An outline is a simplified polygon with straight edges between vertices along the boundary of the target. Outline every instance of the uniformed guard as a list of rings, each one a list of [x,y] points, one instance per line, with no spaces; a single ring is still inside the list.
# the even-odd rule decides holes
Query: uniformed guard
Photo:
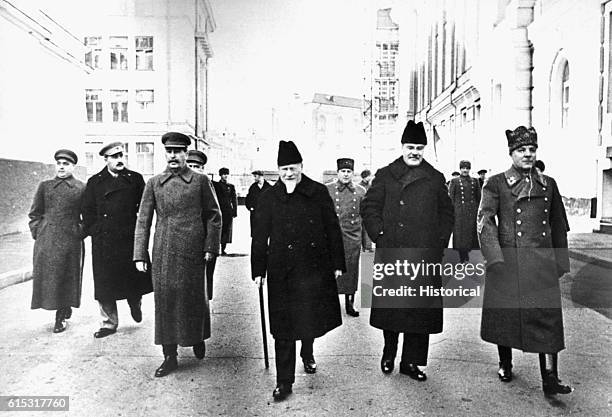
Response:
[[[189,137],[179,132],[168,132],[161,137],[166,151],[167,168],[164,172],[148,180],[142,198],[136,226],[133,259],[139,271],[147,271],[150,259],[155,299],[155,344],[162,345],[164,360],[155,373],[155,377],[163,377],[177,369],[177,345],[193,347],[194,354],[199,360],[205,357],[205,340],[210,337],[210,316],[205,281],[205,263],[218,254],[221,229],[220,210],[208,177],[194,172],[186,164],[187,147],[190,143]],[[148,252],[152,221],[155,212],[156,222],[152,258]]]
[[[86,184],[74,178],[73,173],[78,160],[77,155],[71,150],[61,149],[54,154],[56,173],[55,178],[41,182],[37,188],[29,214],[29,226],[32,236],[35,240],[33,253],[32,290],[31,309],[56,310],[53,332],[60,333],[66,329],[66,320],[72,316],[72,307],[79,308],[81,299],[82,267],[84,252],[82,239],[84,237],[80,215],[81,199]]]
[[[463,160],[459,163],[460,175],[450,181],[449,192],[450,197],[453,203],[455,214],[455,220],[453,232],[453,248],[459,252],[460,262],[463,263],[469,261],[469,252],[473,249],[478,249],[479,247],[476,229],[476,219],[481,193],[477,178],[470,177],[471,162]]]
[[[250,214],[251,238],[253,236],[254,224],[256,211],[259,199],[265,190],[271,187],[270,183],[265,180],[263,171],[259,170],[252,171],[254,181],[249,188],[247,195],[245,199],[245,207],[249,210]]]
[[[223,167],[219,169],[220,181],[212,181],[221,210],[222,218],[221,255],[227,255],[226,250],[226,245],[232,242],[233,226],[233,218],[237,217],[237,197],[234,185],[227,182],[230,172],[228,168]]]
[[[337,179],[325,185],[334,203],[342,232],[345,258],[347,271],[338,280],[338,294],[345,294],[345,308],[348,315],[358,317],[359,313],[354,307],[354,301],[359,279],[359,264],[361,245],[361,237],[362,231],[361,218],[359,213],[361,202],[367,190],[358,184],[354,184],[352,180],[354,173],[354,160],[349,158],[339,158],[337,162]]]
[[[86,233],[92,237],[92,259],[95,294],[95,298],[98,302],[102,321],[99,329],[94,333],[94,337],[101,338],[115,333],[118,327],[119,320],[116,300],[126,299],[130,309],[131,315],[135,322],[142,322],[141,300],[143,295],[152,292],[150,272],[145,273],[137,271],[132,260],[134,245],[134,231],[140,203],[145,184],[142,175],[126,168],[123,144],[118,141],[103,146],[99,153],[104,159],[106,166],[88,180],[83,199],[82,211]]]
[[[482,312],[481,335],[484,340],[498,345],[499,361],[498,377],[502,382],[512,381],[512,348],[538,353],[544,394],[568,394],[572,388],[562,384],[558,377],[557,360],[558,352],[565,348],[559,280],[569,269],[569,262],[566,226],[564,218],[565,209],[555,179],[536,172],[533,165],[536,160],[537,134],[533,127],[520,126],[513,131],[506,130],[509,152],[513,164],[508,170],[490,177],[485,184],[478,214],[478,231],[481,248],[487,264],[487,273]]]

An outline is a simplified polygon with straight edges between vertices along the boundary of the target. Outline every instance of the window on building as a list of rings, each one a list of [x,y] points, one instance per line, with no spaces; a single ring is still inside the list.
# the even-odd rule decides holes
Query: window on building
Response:
[[[336,133],[340,135],[342,135],[344,132],[344,122],[342,116],[338,116],[336,119]]]
[[[136,70],[153,70],[153,36],[137,36],[135,39],[136,63]]]
[[[128,90],[111,90],[110,94],[110,98],[112,114],[112,118],[113,122],[128,122]]]
[[[101,68],[101,58],[102,54],[101,41],[101,37],[86,37],[84,41],[85,46],[89,48],[89,50],[85,56],[85,63],[93,68],[97,69]]]
[[[86,92],[86,104],[87,122],[103,122],[103,112],[101,94],[101,90],[92,90],[88,89]]]
[[[568,127],[569,117],[569,96],[570,92],[569,75],[569,63],[565,62],[562,79],[561,110],[561,127]]]
[[[151,119],[154,105],[154,90],[136,90],[136,95],[135,99],[136,103],[136,110],[137,118],[143,120]]]
[[[110,37],[109,42],[110,53],[111,69],[114,70],[127,70],[128,68],[127,52],[128,38],[126,37]]]
[[[317,119],[317,129],[318,133],[325,134],[326,132],[326,117],[323,115],[319,115],[319,116]]]
[[[144,142],[136,142],[136,170],[144,175],[154,175],[154,143]]]

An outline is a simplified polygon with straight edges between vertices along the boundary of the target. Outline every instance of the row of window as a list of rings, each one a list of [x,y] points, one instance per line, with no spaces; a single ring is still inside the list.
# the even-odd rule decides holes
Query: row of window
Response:
[[[136,70],[153,70],[153,36],[135,36],[133,39],[133,48],[130,48],[129,36],[112,36],[104,39],[100,36],[85,37],[84,44],[91,49],[86,53],[85,58],[86,64],[96,69],[129,70],[130,60],[129,58],[133,56]]]
[[[87,89],[85,95],[86,113],[88,122],[105,122],[105,114],[110,114],[112,122],[121,122],[126,123],[130,121],[129,114],[130,107],[132,108],[138,121],[146,121],[152,118],[153,114],[154,98],[154,90],[150,89],[144,90],[135,90],[132,99],[130,99],[130,90],[114,90],[104,91],[100,89]],[[133,103],[131,107],[129,103]]]

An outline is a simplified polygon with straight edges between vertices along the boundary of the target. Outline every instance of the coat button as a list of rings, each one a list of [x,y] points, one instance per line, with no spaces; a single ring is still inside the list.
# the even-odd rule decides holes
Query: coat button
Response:
[[[543,187],[543,191],[546,191],[547,188],[545,187]]]
[[[544,224],[548,223],[544,220],[543,222],[542,220],[542,224],[546,225]]]
[[[311,242],[310,245],[313,249],[314,248],[316,247],[316,243],[315,242]]]
[[[294,249],[293,248],[293,245],[291,244],[290,244],[286,247],[290,250]]]
[[[529,178],[525,178],[525,181],[528,182],[530,181]]]
[[[402,205],[404,205],[405,204],[403,200],[400,200],[399,204]]]
[[[340,209],[340,206],[336,206],[337,209]]]
[[[546,232],[542,232],[542,236],[546,236]]]
[[[548,201],[548,198],[546,197],[543,199],[546,201]]]
[[[519,208],[517,208],[516,212],[519,213],[521,213],[523,211]]]
[[[109,216],[106,214],[104,214],[103,217],[105,217],[105,218]]]
[[[520,231],[516,233],[518,234],[517,235],[520,237],[522,236],[522,232]]]
[[[544,209],[544,212],[547,213],[548,211],[548,209]]]
[[[517,220],[516,222],[519,226],[520,224],[521,226],[522,222],[521,220]]]

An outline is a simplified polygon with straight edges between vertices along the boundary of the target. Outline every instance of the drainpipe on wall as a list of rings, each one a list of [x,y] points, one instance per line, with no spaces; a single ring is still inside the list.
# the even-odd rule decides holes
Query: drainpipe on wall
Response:
[[[517,124],[529,127],[532,125],[532,101],[533,79],[532,75],[533,67],[533,45],[529,38],[528,27],[534,20],[534,10],[535,0],[518,0],[516,7],[516,25],[512,32],[515,49],[515,73],[517,100],[515,108]]]

